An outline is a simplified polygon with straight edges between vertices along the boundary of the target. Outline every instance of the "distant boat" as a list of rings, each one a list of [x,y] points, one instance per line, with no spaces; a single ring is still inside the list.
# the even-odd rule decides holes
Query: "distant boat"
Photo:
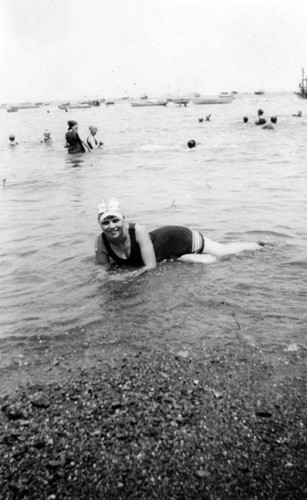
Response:
[[[18,111],[18,107],[12,106],[6,108],[7,112],[16,112]]]
[[[183,105],[185,106],[190,102],[190,98],[180,97],[177,97],[173,98],[169,98],[168,101],[172,102],[179,105]]]
[[[83,104],[90,105],[92,107],[96,107],[100,106],[100,104],[106,100],[103,99],[96,99],[92,100],[83,101],[79,104]]]
[[[29,109],[40,108],[41,106],[41,104],[24,103],[21,103],[16,105],[16,107],[19,109]]]
[[[147,94],[143,93],[145,94],[142,94],[140,98],[143,100],[149,99],[148,98]]]
[[[305,78],[304,71],[303,67],[302,69],[302,78],[300,83],[299,84],[299,92],[295,92],[295,94],[299,96],[300,98],[307,99],[307,78]]]
[[[235,94],[237,93],[234,92],[221,92],[219,95],[220,98],[229,98],[233,99],[235,98]]]
[[[140,107],[159,106],[166,106],[168,101],[166,100],[150,100],[146,99],[144,100],[139,100],[141,101],[133,100],[131,102],[131,106],[134,107]]]
[[[58,108],[62,110],[73,109],[85,109],[93,107],[89,104],[83,103],[85,104],[79,103],[74,104],[66,103],[64,104],[62,104],[58,105]]]
[[[265,93],[264,90],[257,90],[259,91],[255,91],[254,94],[257,95],[263,95]]]
[[[116,103],[114,101],[109,99],[110,100],[106,100],[105,103],[107,105],[113,105]]]
[[[232,102],[235,98],[233,95],[228,95],[224,96],[220,95],[209,95],[203,96],[199,95],[201,96],[192,99],[193,103],[198,105],[203,104],[224,104]]]

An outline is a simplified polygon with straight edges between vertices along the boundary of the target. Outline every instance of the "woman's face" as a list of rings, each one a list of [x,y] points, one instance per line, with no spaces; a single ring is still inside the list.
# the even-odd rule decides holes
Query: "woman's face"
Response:
[[[104,233],[110,241],[115,241],[123,236],[125,228],[125,225],[124,220],[116,216],[111,216],[111,215],[101,220],[100,224],[102,229]]]

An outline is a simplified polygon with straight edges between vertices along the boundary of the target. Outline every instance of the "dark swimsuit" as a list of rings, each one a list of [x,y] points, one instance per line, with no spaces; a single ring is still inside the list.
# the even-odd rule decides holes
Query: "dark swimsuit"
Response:
[[[80,153],[84,153],[85,149],[79,136],[77,131],[71,130],[67,132],[65,137],[68,144],[68,152],[71,154]]]
[[[156,260],[159,261],[166,259],[178,258],[179,257],[186,254],[197,253],[202,253],[204,246],[204,239],[201,233],[195,232],[188,228],[180,226],[164,226],[148,233],[153,244]],[[128,228],[130,239],[131,248],[130,255],[127,259],[120,258],[113,250],[107,238],[104,233],[101,234],[103,242],[106,248],[108,254],[118,265],[127,265],[139,267],[144,265],[141,254],[140,248],[135,235],[135,224],[130,223]],[[200,241],[195,247],[195,233]]]

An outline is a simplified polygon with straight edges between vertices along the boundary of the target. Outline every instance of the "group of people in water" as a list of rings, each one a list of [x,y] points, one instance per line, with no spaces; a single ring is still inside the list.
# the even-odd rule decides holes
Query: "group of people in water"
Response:
[[[89,134],[86,141],[81,138],[78,129],[78,122],[74,120],[68,120],[68,129],[65,135],[65,140],[66,142],[65,146],[70,154],[75,154],[89,152],[98,148],[102,148],[104,143],[96,138],[98,128],[94,125],[89,126]],[[257,118],[255,121],[255,125],[261,125],[263,129],[273,129],[275,124],[277,123],[277,116],[271,116],[269,123],[265,117],[262,109],[258,109]],[[50,144],[53,142],[50,131],[45,129],[42,142],[40,143]],[[18,144],[14,134],[9,134],[9,144],[13,147]],[[195,148],[197,144],[194,139],[190,139],[187,143],[187,147],[191,149]],[[297,113],[292,115],[295,117],[302,117],[302,111],[298,109]],[[245,115],[242,120],[245,124],[249,122],[249,118]],[[211,114],[209,114],[205,117],[205,121],[211,121]],[[204,118],[200,117],[198,121],[203,123]]]
[[[270,123],[267,123],[267,119],[263,116],[264,114],[263,110],[262,109],[258,109],[257,115],[258,115],[257,119],[255,121],[255,125],[261,125],[263,129],[272,129],[275,127],[272,125],[277,123],[277,116],[271,116],[270,121]],[[243,118],[243,122],[246,123],[248,123],[249,119],[247,116],[244,116]]]
[[[254,125],[261,125],[263,130],[264,129],[274,129],[274,125],[278,124],[277,123],[277,116],[271,116],[269,122],[264,116],[264,112],[262,109],[258,109],[257,114],[257,118],[254,123],[256,124]],[[187,143],[187,148],[191,149],[195,148],[197,144],[195,140],[194,139],[190,139]],[[298,109],[297,113],[292,115],[292,116],[301,118],[302,116],[302,111]],[[245,115],[243,118],[243,123],[246,124],[249,122],[249,118]],[[206,117],[206,121],[210,121],[211,117],[211,115],[207,115]],[[204,119],[202,118],[198,118],[199,123],[204,121]]]
[[[44,138],[40,141],[41,143],[50,144],[53,142],[51,137],[51,133],[50,131],[46,129],[44,132],[43,137]],[[10,134],[9,137],[9,143],[11,147],[18,145],[18,143],[14,134]]]
[[[163,260],[178,259],[189,262],[198,263],[210,263],[216,261],[220,257],[245,251],[254,251],[262,247],[264,243],[248,242],[236,242],[224,244],[211,240],[200,232],[184,226],[173,225],[163,226],[149,232],[142,224],[126,222],[124,213],[117,199],[111,198],[108,202],[103,201],[98,204],[98,221],[101,231],[96,240],[95,252],[97,264],[103,265],[107,271],[112,265],[133,267],[133,272],[128,276],[137,276],[156,267],[158,262]],[[89,127],[89,135],[85,142],[79,135],[77,122],[73,120],[68,120],[68,130],[65,135],[67,151],[71,154],[82,153],[103,147],[103,142],[96,139],[97,129],[94,125]],[[50,130],[45,130],[42,142],[48,144],[52,142]],[[14,135],[9,135],[10,144],[17,144]],[[188,148],[195,147],[196,142],[191,139],[188,143]],[[119,278],[123,279],[123,274],[119,274]],[[209,121],[211,116],[209,115],[206,120]]]
[[[65,146],[71,154],[77,153],[81,153],[103,147],[103,142],[97,140],[96,136],[98,129],[96,126],[89,126],[89,134],[85,142],[80,137],[78,130],[78,123],[73,120],[68,120],[68,130],[65,136],[66,143]],[[53,140],[51,136],[51,132],[46,129],[43,134],[43,139],[39,142],[47,144],[52,144]],[[16,140],[15,134],[9,134],[9,145],[13,147],[19,144]]]
[[[101,148],[103,146],[103,142],[97,140],[96,136],[98,129],[96,126],[89,126],[90,133],[85,142],[80,136],[78,129],[78,122],[69,119],[68,124],[68,130],[65,135],[66,145],[70,154],[82,153],[86,152],[90,152],[95,149]]]

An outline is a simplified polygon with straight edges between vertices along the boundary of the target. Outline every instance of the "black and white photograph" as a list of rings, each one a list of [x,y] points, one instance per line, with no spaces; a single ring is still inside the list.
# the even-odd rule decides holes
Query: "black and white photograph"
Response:
[[[0,500],[302,500],[307,497],[307,205],[307,1],[299,0],[0,0],[0,477]]]

